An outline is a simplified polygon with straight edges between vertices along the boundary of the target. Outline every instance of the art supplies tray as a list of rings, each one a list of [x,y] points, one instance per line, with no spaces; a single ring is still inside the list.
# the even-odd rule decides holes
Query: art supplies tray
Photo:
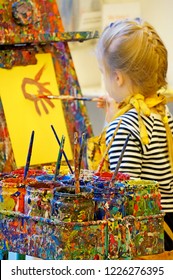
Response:
[[[53,260],[102,259],[132,259],[137,256],[162,253],[164,250],[164,235],[163,230],[164,214],[140,217],[128,216],[122,219],[114,219],[98,221],[80,222],[59,222],[39,217],[32,217],[16,212],[0,210],[0,250],[5,251],[10,251],[45,259]]]

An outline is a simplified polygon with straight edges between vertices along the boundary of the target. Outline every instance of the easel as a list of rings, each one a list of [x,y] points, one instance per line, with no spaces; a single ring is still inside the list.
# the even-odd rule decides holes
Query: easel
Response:
[[[65,32],[63,26],[57,5],[55,0],[50,1],[38,0],[27,1],[25,0],[13,0],[9,1],[1,0],[1,17],[0,36],[0,68],[9,69],[16,66],[31,65],[36,63],[35,55],[38,53],[51,53],[54,65],[57,82],[59,86],[60,95],[67,95],[74,92],[80,97],[81,95],[81,91],[68,45],[68,42],[73,41],[77,41],[81,42],[98,37],[98,32]],[[83,101],[75,101],[77,105],[72,107],[68,102],[63,102],[63,108],[64,112],[71,144],[73,147],[73,134],[75,130],[81,132],[85,131],[89,137],[93,135],[92,128]],[[0,99],[0,172],[8,172],[15,169],[16,165],[5,117],[3,107]],[[23,259],[23,255],[19,255],[18,259]]]
[[[83,41],[98,37],[98,32],[64,32],[64,30],[59,12],[56,2],[56,0],[52,1],[35,0],[31,1],[17,0],[18,1],[13,0],[8,2],[3,0],[0,4],[3,8],[0,33],[0,67],[6,69],[10,69],[15,66],[32,65],[36,63],[35,55],[38,53],[51,53],[54,65],[57,82],[59,89],[61,95],[75,94],[80,97],[81,95],[81,91],[73,62],[67,42],[74,41],[84,42]],[[86,131],[88,137],[93,135],[92,128],[87,113],[84,102],[79,100],[80,101],[75,101],[76,106],[71,106],[70,102],[63,102],[63,108],[64,112],[71,144],[73,148],[73,134],[76,129],[80,132]],[[1,161],[0,170],[2,172],[10,171],[16,168],[15,161],[10,141],[2,104],[0,102],[0,118],[1,122],[0,129],[0,157]],[[23,6],[23,10],[19,9]]]

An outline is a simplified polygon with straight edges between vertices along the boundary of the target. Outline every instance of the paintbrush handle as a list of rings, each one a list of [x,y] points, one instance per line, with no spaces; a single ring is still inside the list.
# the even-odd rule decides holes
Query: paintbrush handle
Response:
[[[74,132],[74,167],[75,183],[75,192],[76,194],[80,193],[80,189],[79,176],[79,166],[78,161],[79,151],[79,147],[78,132]]]
[[[82,135],[82,139],[80,151],[79,156],[79,176],[80,174],[81,166],[83,153],[84,151],[85,143],[84,139],[85,141],[85,135],[87,134],[83,133]]]
[[[59,174],[61,163],[62,156],[64,147],[65,140],[65,136],[63,135],[61,140],[60,147],[57,160],[54,179],[56,182],[57,177]]]
[[[66,155],[65,151],[63,149],[63,155],[69,168],[71,173],[73,174],[73,171],[71,166]],[[60,145],[60,141],[58,136],[52,124],[51,127],[55,136],[56,139],[59,145]]]
[[[110,187],[113,187],[114,182],[118,173],[118,171],[122,161],[124,153],[126,149],[126,147],[130,137],[130,134],[129,134],[126,139],[125,144],[124,142],[123,148],[122,150],[118,161],[114,172],[110,182]]]
[[[36,132],[32,131],[30,141],[28,152],[27,157],[26,164],[24,170],[24,180],[26,179],[28,172],[30,164],[31,157],[32,153],[32,150],[34,138],[34,133]]]

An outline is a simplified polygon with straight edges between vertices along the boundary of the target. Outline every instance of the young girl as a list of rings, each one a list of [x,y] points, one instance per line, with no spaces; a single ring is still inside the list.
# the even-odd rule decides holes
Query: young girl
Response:
[[[130,133],[130,136],[119,171],[121,172],[128,173],[131,177],[158,181],[160,188],[162,210],[166,213],[165,218],[167,225],[167,230],[165,234],[165,250],[173,250],[173,242],[172,238],[173,224],[173,134],[173,119],[168,109],[165,105],[167,101],[165,96],[160,93],[161,89],[166,88],[167,58],[167,51],[161,39],[153,27],[148,23],[139,18],[133,19],[128,19],[120,20],[110,24],[102,33],[97,45],[96,53],[100,69],[103,75],[106,89],[109,95],[109,102],[113,98],[118,106],[118,112],[114,112],[111,105],[111,115],[115,114],[114,118],[109,124],[106,135],[106,143],[108,144],[120,119],[122,119],[121,125],[109,151],[109,161],[111,171],[114,171],[126,138]]]

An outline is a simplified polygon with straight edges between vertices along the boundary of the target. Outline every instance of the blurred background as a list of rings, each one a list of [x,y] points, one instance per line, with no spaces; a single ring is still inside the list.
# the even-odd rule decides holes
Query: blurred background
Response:
[[[100,33],[107,24],[119,18],[126,17],[133,17],[140,16],[151,23],[154,26],[164,42],[168,51],[168,72],[167,79],[169,87],[173,89],[173,34],[172,30],[173,22],[173,18],[172,14],[173,8],[173,0],[94,0],[57,0],[57,2],[63,23],[66,31],[79,31],[98,30]],[[99,96],[104,94],[104,88],[94,52],[97,40],[95,39],[80,43],[69,43],[76,71],[83,95]],[[93,102],[87,102],[86,104],[91,123],[92,123],[94,134],[99,134],[104,124],[104,112],[101,110],[96,108],[96,104]],[[168,105],[173,113],[173,104]]]

